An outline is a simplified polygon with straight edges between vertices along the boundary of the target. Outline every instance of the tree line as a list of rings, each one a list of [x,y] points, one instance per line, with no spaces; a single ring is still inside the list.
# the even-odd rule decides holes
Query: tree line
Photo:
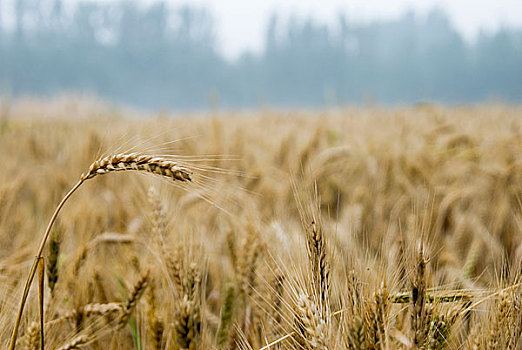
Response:
[[[265,32],[264,50],[260,53],[245,52],[236,60],[225,59],[217,43],[213,15],[204,8],[170,6],[161,1],[148,5],[129,1],[113,2],[84,1],[67,7],[62,0],[0,0],[0,10],[10,8],[9,15],[0,16],[0,93],[16,96],[27,94],[45,96],[66,92],[92,93],[107,99],[147,108],[193,109],[218,104],[225,107],[294,106],[310,107],[367,103],[399,104],[432,101],[447,103],[471,103],[490,99],[522,103],[522,33],[521,29],[503,28],[491,33],[481,33],[475,42],[466,41],[443,12],[437,9],[420,19],[410,12],[397,19],[358,23],[339,15],[335,24],[325,25],[311,18],[272,16]]]

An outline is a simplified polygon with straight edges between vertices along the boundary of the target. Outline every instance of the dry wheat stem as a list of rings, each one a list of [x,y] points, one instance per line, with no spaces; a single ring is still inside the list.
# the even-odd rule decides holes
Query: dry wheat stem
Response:
[[[25,285],[20,306],[18,312],[11,338],[9,346],[9,350],[15,350],[17,336],[24,308],[30,289],[33,280],[35,276],[37,266],[42,254],[44,247],[52,228],[58,214],[65,203],[70,197],[81,185],[86,179],[80,179],[72,189],[66,194],[57,207],[54,212],[49,223],[42,239],[37,253]]]
[[[280,338],[266,345],[259,349],[260,350],[266,350],[275,345],[290,337],[292,337],[295,333],[296,332],[291,332]]]
[[[63,198],[55,210],[49,222],[42,239],[25,285],[20,305],[9,345],[9,350],[14,350],[16,345],[16,341],[23,311],[36,271],[40,259],[54,223],[60,211],[66,202],[79,187],[87,180],[99,175],[109,173],[109,172],[130,170],[143,171],[169,178],[175,181],[179,181],[184,182],[191,181],[190,172],[185,168],[173,161],[164,158],[147,155],[140,155],[136,153],[118,154],[100,159],[91,164],[87,172],[81,175],[80,179]]]

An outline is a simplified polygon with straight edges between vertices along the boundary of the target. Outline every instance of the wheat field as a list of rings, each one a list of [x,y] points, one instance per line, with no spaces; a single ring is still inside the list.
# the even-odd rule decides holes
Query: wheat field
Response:
[[[20,320],[16,349],[487,349],[522,349],[522,314],[522,109],[498,105],[447,108],[429,105],[385,109],[376,107],[318,111],[261,111],[179,116],[153,115],[63,101],[59,103],[18,103],[0,110],[0,345],[8,349],[23,291],[33,260],[38,269]],[[43,260],[34,259],[46,227],[59,201],[81,179],[85,180],[65,203],[42,250]],[[44,343],[42,345],[40,309],[43,305]]]

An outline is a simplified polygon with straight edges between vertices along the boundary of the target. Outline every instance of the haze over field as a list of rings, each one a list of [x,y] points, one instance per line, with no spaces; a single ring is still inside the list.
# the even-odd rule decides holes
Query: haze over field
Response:
[[[202,0],[194,2],[120,1],[0,0],[0,93],[15,96],[28,95],[47,96],[66,93],[84,93],[98,95],[104,99],[146,108],[205,109],[211,106],[238,107],[314,107],[372,103],[405,104],[427,101],[450,103],[473,103],[486,101],[522,102],[522,5],[515,1],[488,1],[477,4],[467,1],[410,1],[380,2],[288,1],[281,5],[274,1],[254,1],[242,6],[231,0],[219,1]]]

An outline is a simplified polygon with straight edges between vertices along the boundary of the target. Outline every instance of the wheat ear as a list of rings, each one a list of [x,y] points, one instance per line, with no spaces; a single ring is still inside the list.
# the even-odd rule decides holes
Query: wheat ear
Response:
[[[426,298],[426,261],[424,255],[424,249],[421,242],[418,249],[418,254],[416,264],[416,269],[414,277],[411,283],[412,293],[411,304],[411,327],[413,334],[413,344],[417,347],[423,347],[426,340],[426,337],[429,330],[427,326],[430,322],[427,318],[428,315],[425,308]]]
[[[86,335],[82,335],[77,337],[68,343],[57,349],[58,350],[69,350],[78,349],[82,346],[86,344],[88,342],[88,338]]]
[[[165,158],[146,155],[142,155],[135,153],[118,154],[102,158],[92,163],[87,172],[83,173],[79,180],[63,198],[55,210],[49,222],[40,244],[28,277],[25,284],[24,290],[9,345],[9,350],[14,350],[16,345],[16,341],[23,311],[36,271],[38,263],[41,257],[52,227],[60,211],[66,202],[79,187],[87,180],[95,177],[95,176],[117,171],[142,171],[154,174],[171,179],[171,180],[184,182],[191,181],[191,172],[176,162]]]
[[[312,281],[314,290],[319,299],[321,309],[325,317],[328,311],[330,283],[329,281],[330,273],[330,266],[328,260],[326,249],[326,243],[321,223],[315,220],[313,220],[307,231],[307,241],[308,255],[311,266],[312,274]]]
[[[327,339],[327,324],[313,300],[301,291],[296,302],[295,326],[298,331],[295,339],[299,348],[309,350],[328,350]]]
[[[226,285],[225,296],[220,312],[220,317],[218,329],[216,338],[217,336],[218,349],[225,349],[229,341],[230,332],[232,328],[235,305],[236,292],[233,284],[231,284],[227,286]]]
[[[143,171],[169,178],[175,181],[180,181],[182,182],[191,181],[190,171],[184,167],[180,166],[177,162],[160,157],[156,157],[148,155],[142,155],[135,153],[128,154],[117,154],[100,159],[91,164],[88,171],[81,176],[81,180],[86,180],[96,176],[116,171],[127,171],[132,170],[139,171]]]
[[[139,300],[143,294],[149,283],[149,279],[150,275],[149,271],[146,271],[138,280],[134,286],[127,301],[123,306],[122,313],[119,317],[118,322],[118,328],[120,329],[124,327],[127,323],[130,317],[132,312],[136,306]]]

